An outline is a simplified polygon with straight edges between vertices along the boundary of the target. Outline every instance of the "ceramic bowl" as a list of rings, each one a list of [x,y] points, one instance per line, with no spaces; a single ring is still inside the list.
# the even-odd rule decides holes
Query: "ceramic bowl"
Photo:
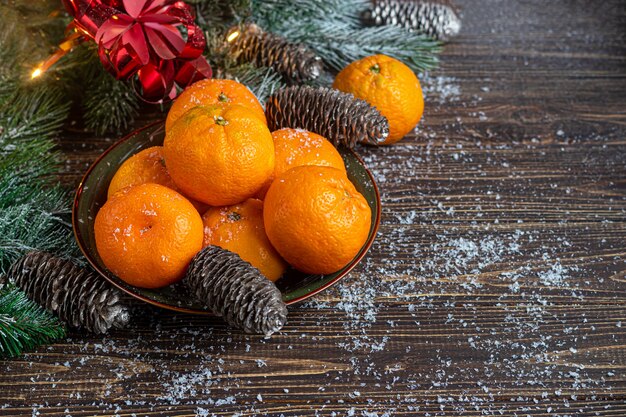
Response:
[[[125,160],[142,150],[154,146],[162,145],[164,138],[164,122],[157,122],[133,132],[110,147],[89,168],[78,187],[73,204],[72,219],[75,237],[82,252],[97,272],[114,285],[132,296],[152,304],[168,309],[190,313],[209,314],[207,310],[193,300],[182,285],[178,284],[158,289],[144,289],[127,284],[108,270],[97,253],[94,235],[94,221],[99,208],[105,203],[109,184],[116,171]],[[341,150],[349,178],[359,192],[363,194],[371,209],[372,214],[370,230],[367,240],[357,255],[347,266],[332,274],[322,275],[311,275],[290,269],[275,283],[282,293],[285,304],[292,304],[303,300],[329,287],[348,274],[365,255],[373,242],[380,222],[380,196],[373,177],[364,165],[362,160],[351,150]]]

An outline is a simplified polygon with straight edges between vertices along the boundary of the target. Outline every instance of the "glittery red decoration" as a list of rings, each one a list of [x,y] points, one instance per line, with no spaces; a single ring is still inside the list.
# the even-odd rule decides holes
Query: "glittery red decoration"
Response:
[[[206,42],[202,30],[195,24],[192,10],[184,1],[160,0],[64,0],[66,8],[74,18],[73,24],[86,36],[96,41],[99,47],[99,57],[105,68],[118,79],[123,80],[134,79],[137,92],[147,101],[156,102],[166,99],[173,99],[179,91],[191,83],[204,78],[210,78],[212,74],[210,65],[202,55]]]

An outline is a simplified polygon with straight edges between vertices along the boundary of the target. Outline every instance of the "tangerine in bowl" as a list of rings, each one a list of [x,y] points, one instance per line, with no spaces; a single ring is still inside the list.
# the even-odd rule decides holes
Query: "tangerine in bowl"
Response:
[[[141,128],[123,138],[109,148],[91,165],[77,188],[72,209],[72,220],[75,237],[79,247],[87,260],[97,272],[115,286],[136,298],[163,308],[189,313],[212,314],[209,310],[197,303],[180,282],[158,288],[144,288],[132,285],[123,280],[107,268],[96,247],[95,220],[100,208],[106,203],[108,191],[111,181],[122,164],[134,155],[146,149],[163,145],[165,134],[165,124],[161,121]],[[380,221],[381,209],[379,192],[373,177],[361,160],[352,150],[342,149],[338,150],[343,160],[348,178],[354,187],[364,198],[371,211],[371,216],[367,238],[357,254],[340,270],[327,274],[309,274],[290,268],[275,282],[286,304],[292,304],[310,297],[331,286],[345,276],[359,263],[373,243]]]

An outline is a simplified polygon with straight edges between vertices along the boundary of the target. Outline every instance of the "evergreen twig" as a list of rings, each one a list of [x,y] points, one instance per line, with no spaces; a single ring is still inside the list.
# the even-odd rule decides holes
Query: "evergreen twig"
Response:
[[[249,64],[247,65],[240,65],[232,67],[227,71],[216,74],[218,78],[226,78],[233,79],[245,85],[254,93],[261,103],[265,103],[268,97],[275,92],[286,85],[282,77],[271,68],[257,68]]]
[[[70,226],[60,217],[69,210],[67,194],[61,188],[54,176],[58,171],[58,155],[53,151],[54,145],[52,139],[56,137],[68,115],[69,107],[60,89],[48,76],[31,82],[25,69],[34,67],[31,56],[33,45],[22,38],[23,33],[12,19],[7,21],[7,31],[0,31],[0,274],[5,271],[15,259],[33,247],[58,250],[65,254],[75,252]],[[0,16],[11,17],[11,12],[0,6]]]
[[[40,55],[36,52],[41,48],[33,38],[28,37],[16,10],[0,4],[0,17],[5,25],[0,33],[0,282],[3,274],[18,257],[34,248],[55,249],[66,253],[75,250],[72,242],[71,229],[61,217],[69,208],[67,196],[53,176],[58,172],[58,157],[54,150],[52,139],[56,137],[68,115],[69,105],[56,81],[48,75],[33,81],[27,77]],[[7,285],[0,288],[0,357],[16,356],[24,351],[60,338],[66,334],[60,322],[14,287]],[[49,19],[28,19],[29,24],[49,23]],[[36,10],[27,10],[22,13],[36,14]]]
[[[51,139],[57,134],[67,114],[68,106],[55,99],[55,91],[43,85],[37,90],[27,91],[16,84],[16,89],[10,99],[0,104],[0,157],[0,272],[5,271],[14,259],[32,248],[58,249],[65,253],[73,253],[75,247],[72,243],[71,230],[59,215],[69,210],[67,194],[60,186],[53,176],[58,172],[58,156],[53,150],[54,145]]]
[[[57,86],[47,84],[43,79],[42,82],[25,85],[7,83],[7,89],[12,89],[14,93],[6,95],[4,102],[0,102],[0,124],[3,128],[0,132],[0,144],[4,144],[10,141],[24,142],[30,140],[40,142],[52,138],[59,132],[67,117],[69,109],[68,103],[61,102],[62,93]]]
[[[370,55],[381,53],[399,59],[417,72],[423,71],[435,67],[438,63],[437,53],[441,50],[439,43],[422,35],[407,32],[405,29],[393,26],[370,27],[356,28],[344,23],[336,23],[324,21],[316,21],[283,29],[283,35],[292,40],[306,43],[320,55],[331,69],[338,71],[354,61]],[[319,35],[312,37],[307,35],[307,33],[315,33]]]
[[[349,24],[356,28],[360,24],[359,13],[370,6],[369,0],[302,0],[298,1],[286,0],[251,0],[251,15],[266,31],[281,32],[295,22],[326,21],[333,24]],[[309,33],[310,37],[319,36],[319,33]]]
[[[196,19],[197,23],[206,29],[212,28],[224,31],[233,25],[250,16],[251,0],[187,0],[188,3],[195,5],[196,13]]]
[[[38,346],[52,342],[65,336],[65,329],[60,321],[35,303],[27,298],[23,292],[7,284],[4,288],[0,288],[0,357],[12,357],[20,355],[23,351],[32,349]]]
[[[57,69],[66,91],[66,95],[81,105],[85,127],[99,135],[110,133],[120,134],[127,130],[133,123],[137,115],[140,104],[140,99],[134,91],[130,83],[117,80],[104,69],[98,57],[96,45],[92,43],[83,43],[57,64]]]
[[[369,0],[305,0],[301,1],[281,0],[252,0],[252,16],[259,25],[266,30],[278,33],[292,41],[305,43],[317,52],[332,70],[340,70],[352,61],[377,53],[385,54],[401,60],[417,72],[435,67],[438,62],[437,55],[440,50],[440,44],[424,36],[396,27],[363,27],[359,14],[370,6]]]
[[[435,67],[438,62],[437,55],[440,50],[440,44],[422,35],[410,32],[398,27],[364,27],[360,16],[371,4],[366,0],[237,0],[229,7],[229,13],[235,16],[228,21],[230,26],[250,18],[267,32],[272,32],[283,36],[292,42],[300,42],[313,49],[322,59],[330,70],[338,71],[353,61],[369,55],[380,53],[400,59],[417,72]],[[224,24],[222,18],[224,7],[224,0],[195,0],[199,22],[207,35],[208,53],[214,67],[230,71],[237,66],[224,52],[225,37],[229,26]],[[311,85],[326,85],[330,79],[325,73]],[[215,18],[222,23],[216,25]],[[259,78],[253,78],[254,82],[259,82]]]
[[[138,113],[140,103],[138,97],[129,84],[117,80],[103,69],[92,82],[92,87],[85,90],[83,98],[83,115],[86,127],[97,134],[102,135],[108,132],[121,133],[125,131],[131,126]]]

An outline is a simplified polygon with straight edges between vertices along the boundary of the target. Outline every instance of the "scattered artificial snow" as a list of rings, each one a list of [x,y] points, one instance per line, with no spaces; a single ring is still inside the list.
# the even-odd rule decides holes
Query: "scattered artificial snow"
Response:
[[[89,401],[91,406],[127,416],[135,408],[149,408],[153,414],[166,414],[177,406],[187,406],[198,415],[273,415],[277,403],[284,406],[297,401],[301,414],[338,416],[451,415],[526,415],[541,413],[569,416],[605,411],[593,401],[609,400],[623,378],[615,358],[600,351],[589,353],[590,341],[623,326],[616,317],[594,317],[568,310],[563,297],[586,305],[589,291],[601,291],[606,262],[623,262],[619,255],[591,258],[585,266],[570,260],[586,250],[564,226],[567,222],[604,221],[608,231],[617,214],[560,212],[540,216],[541,209],[560,198],[575,198],[576,187],[566,190],[524,177],[525,166],[516,158],[508,141],[481,142],[458,118],[444,125],[448,138],[421,124],[416,140],[389,147],[359,149],[380,187],[383,203],[382,225],[371,252],[345,280],[290,311],[288,326],[268,340],[229,330],[217,319],[200,320],[139,306],[139,318],[129,331],[115,333],[94,343],[94,338],[75,333],[69,343],[82,346],[80,355],[69,359],[63,356],[63,346],[50,346],[52,357],[37,352],[23,357],[30,365],[60,357],[49,373],[32,375],[32,383],[65,386],[65,381],[89,379],[101,396],[87,399],[83,389],[61,390],[46,404],[32,404],[34,415],[45,415],[47,405],[74,404],[64,411],[69,416]],[[481,99],[462,104],[460,82],[455,77],[426,75],[421,80],[427,101],[436,105],[476,105]],[[474,124],[490,120],[486,109],[466,112]],[[533,138],[515,148],[517,152],[534,151],[541,139]],[[615,237],[597,238],[602,249],[610,249]],[[533,195],[532,201],[523,201],[510,185],[525,189],[522,196]],[[103,361],[111,366],[94,376],[92,369]],[[9,373],[19,367],[26,375],[29,365],[9,363]],[[486,94],[492,89],[484,79],[477,88]],[[606,290],[606,303],[615,302],[616,293]],[[578,399],[583,389],[590,402],[580,404]],[[612,335],[615,344],[624,343],[623,336]],[[560,140],[566,136],[560,128],[555,135]],[[587,365],[602,360],[602,368]]]

